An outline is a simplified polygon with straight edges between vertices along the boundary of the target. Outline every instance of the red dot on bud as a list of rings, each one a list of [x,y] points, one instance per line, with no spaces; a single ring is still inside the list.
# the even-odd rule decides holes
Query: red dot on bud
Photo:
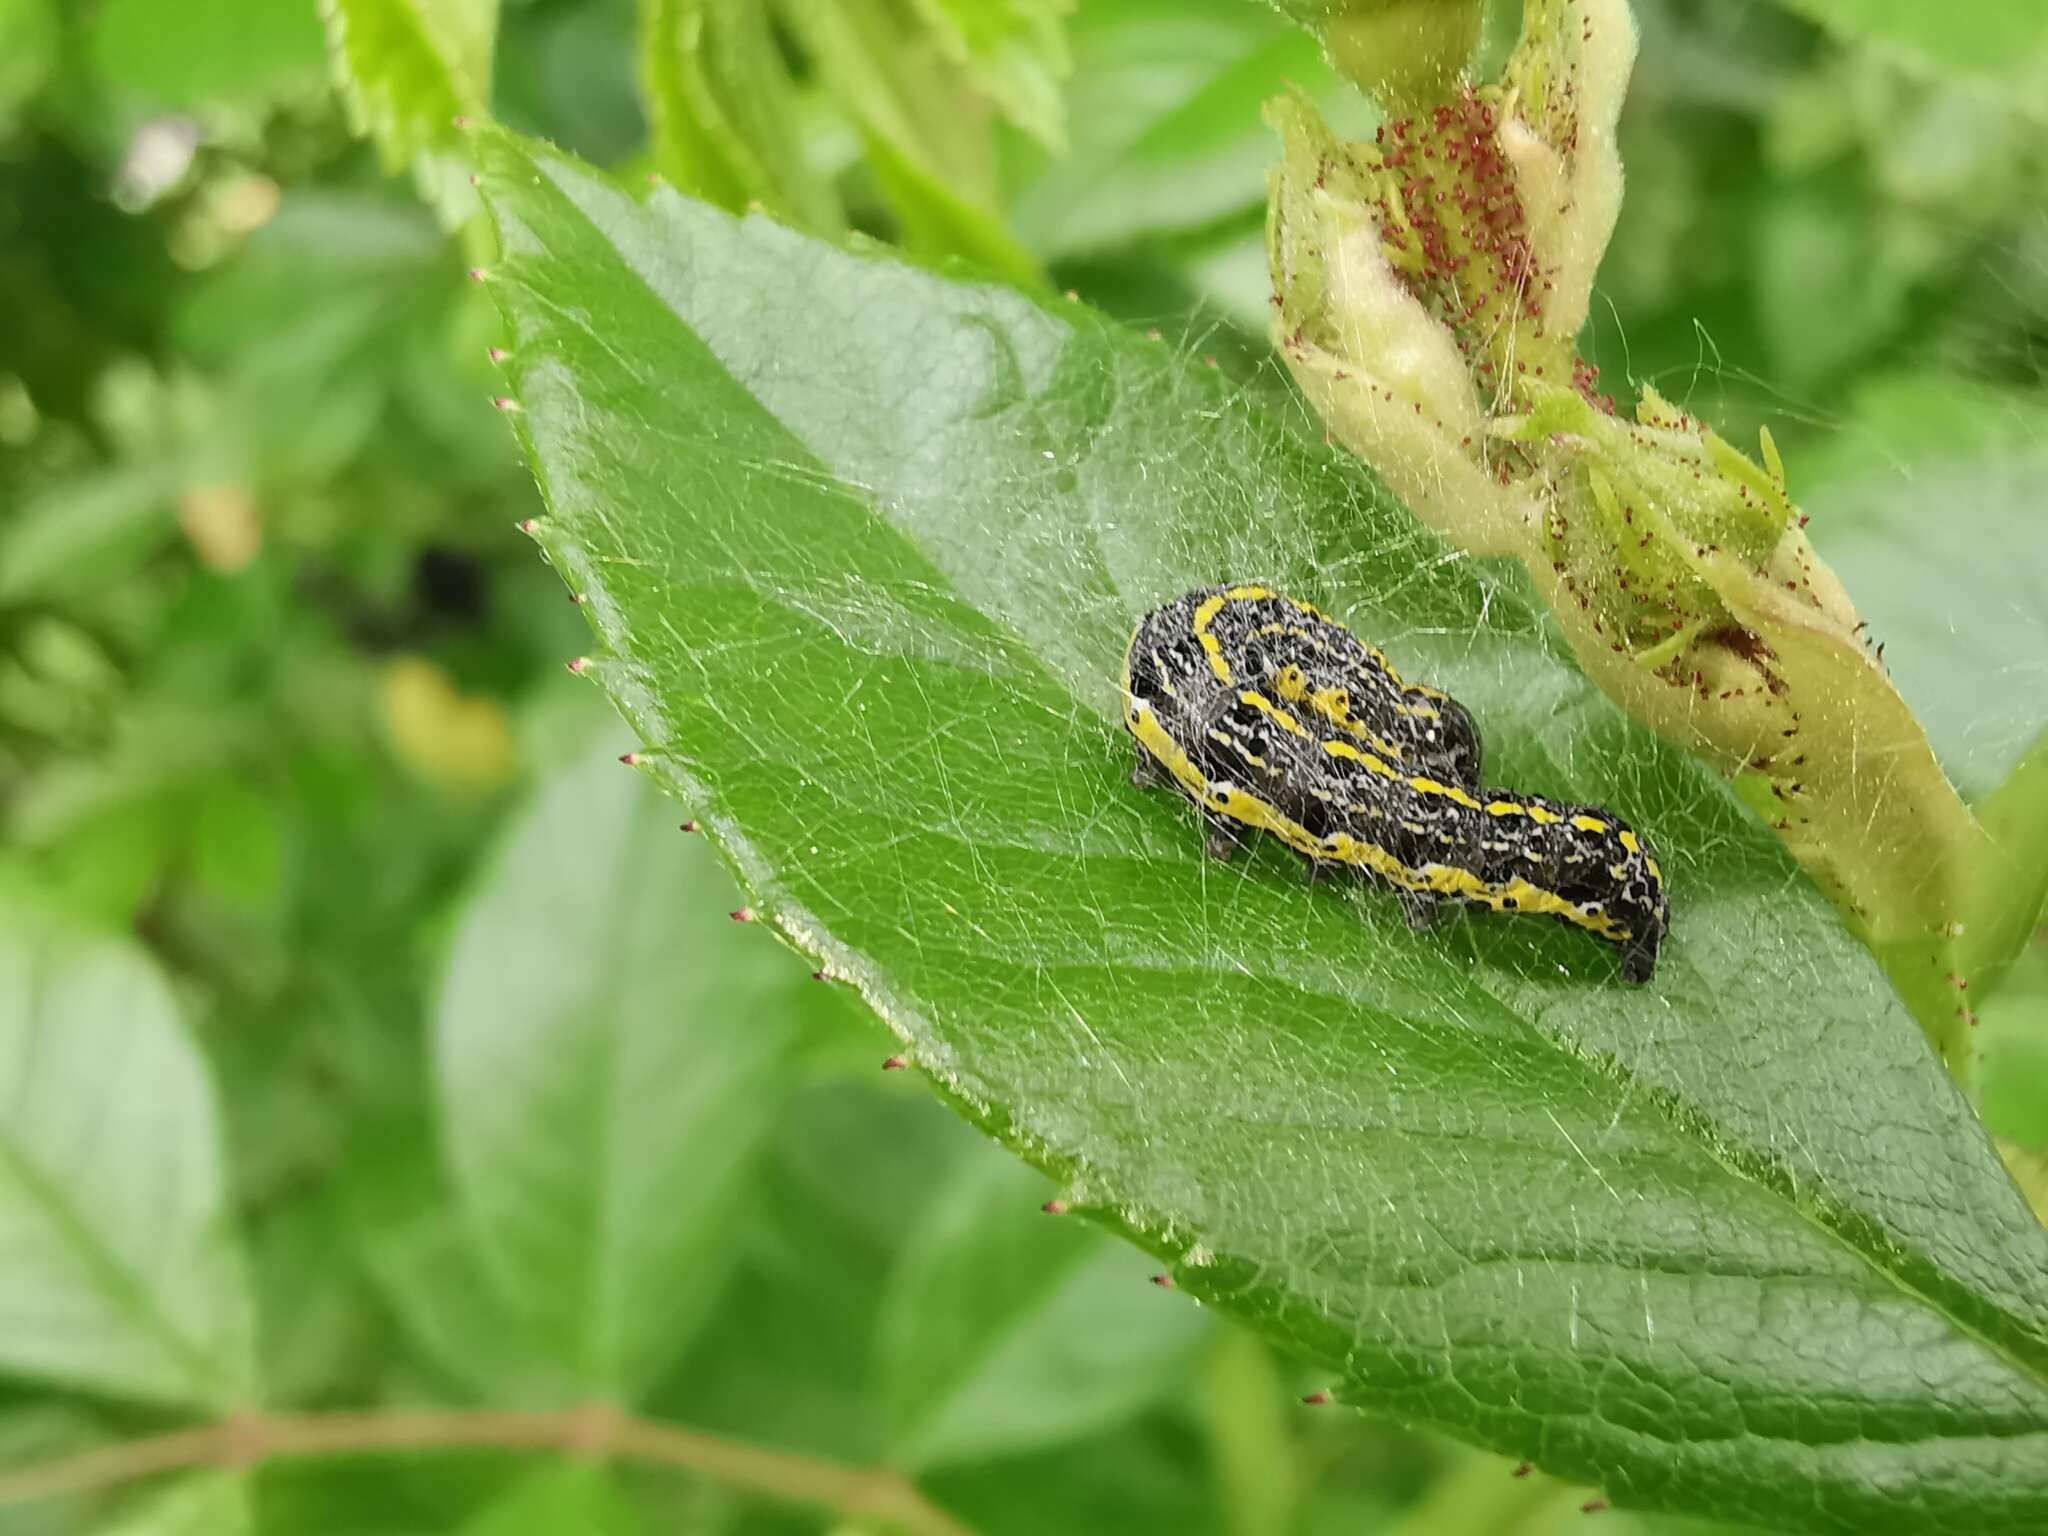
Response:
[[[567,670],[573,675],[581,676],[590,664],[590,657],[577,657],[566,663]]]
[[[493,346],[487,352],[488,359],[495,364],[503,363],[509,355],[505,348]]]
[[[700,829],[699,823],[693,818],[680,823],[679,830],[685,833],[697,833]]]
[[[1533,1464],[1527,1461],[1522,1461],[1513,1470],[1512,1475],[1517,1478],[1525,1478],[1533,1472]]]
[[[529,536],[536,534],[540,525],[537,518],[527,518],[519,521],[515,526],[517,530]]]
[[[1173,1276],[1169,1273],[1161,1272],[1150,1276],[1151,1283],[1163,1289],[1175,1289],[1175,1282]]]
[[[1580,1506],[1583,1513],[1594,1514],[1604,1511],[1609,1507],[1608,1501],[1603,1498],[1594,1498],[1586,1501]]]
[[[904,1070],[909,1064],[907,1058],[901,1055],[892,1055],[883,1061],[880,1068],[884,1071],[897,1071]]]
[[[480,282],[487,281],[490,275],[487,269],[482,267],[473,267],[467,270],[470,280]]]
[[[1301,1400],[1303,1404],[1310,1406],[1320,1406],[1328,1404],[1331,1400],[1331,1394],[1326,1390],[1319,1390],[1303,1396]]]
[[[749,906],[743,906],[728,914],[733,921],[742,923],[754,921],[756,916],[754,910]]]
[[[1065,1214],[1069,1208],[1066,1201],[1056,1198],[1052,1198],[1044,1202],[1040,1208],[1043,1213],[1050,1215],[1057,1216]]]
[[[521,409],[517,401],[510,396],[500,396],[493,399],[492,403],[496,409],[506,413],[516,412]]]
[[[621,755],[617,761],[629,767],[637,767],[644,760],[641,754],[635,751],[630,751]]]

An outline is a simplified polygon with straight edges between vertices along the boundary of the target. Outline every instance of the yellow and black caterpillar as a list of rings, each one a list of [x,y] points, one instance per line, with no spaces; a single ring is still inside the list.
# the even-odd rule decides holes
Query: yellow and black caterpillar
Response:
[[[1553,915],[1618,947],[1623,978],[1637,983],[1651,977],[1670,916],[1662,871],[1643,837],[1608,811],[1481,787],[1481,741],[1467,711],[1441,692],[1405,682],[1382,654],[1310,605],[1255,583],[1192,591],[1149,612],[1136,627],[1125,661],[1126,724],[1140,746],[1137,783],[1168,777],[1208,814],[1210,853],[1228,858],[1247,828],[1272,832],[1307,858],[1312,879],[1338,866],[1359,870],[1396,890],[1413,927],[1427,927],[1445,898],[1505,911]]]

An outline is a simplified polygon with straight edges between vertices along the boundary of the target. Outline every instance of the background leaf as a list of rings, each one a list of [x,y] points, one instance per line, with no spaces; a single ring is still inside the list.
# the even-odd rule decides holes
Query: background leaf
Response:
[[[1557,657],[1513,587],[1446,555],[1349,464],[1300,440],[1207,374],[1086,315],[840,253],[664,195],[645,210],[575,162],[494,136],[483,144],[522,429],[554,515],[541,537],[614,655],[593,667],[786,934],[859,986],[964,1109],[1072,1185],[1072,1198],[1174,1260],[1178,1282],[1340,1372],[1345,1397],[1603,1482],[1619,1500],[1810,1528],[2022,1529],[2048,1514],[2048,1241],[1866,955],[1716,782],[1627,725]],[[1179,806],[1131,791],[1115,722],[1117,663],[1133,613],[1197,582],[1256,572],[1336,606],[1410,671],[1453,690],[1484,724],[1499,782],[1621,806],[1665,853],[1680,913],[1656,986],[1631,991],[1575,935],[1477,919],[1416,939],[1382,900],[1303,892],[1288,859],[1216,871]]]
[[[840,106],[854,124],[876,186],[898,226],[904,247],[934,261],[957,256],[1026,285],[1040,280],[1039,260],[1008,228],[997,206],[997,149],[991,108],[948,66],[944,18],[901,0],[789,0],[787,16]]]
[[[168,1487],[135,1500],[133,1507],[109,1523],[95,1528],[95,1536],[244,1536],[255,1529],[248,1477],[240,1472],[210,1471],[189,1474]]]
[[[1097,1231],[1036,1209],[1052,1193],[1041,1176],[993,1152],[966,1161],[910,1241],[885,1302],[878,1335],[879,1397],[889,1421],[892,1458],[919,1468],[1012,1455],[1098,1434],[1170,1389],[1202,1334],[1203,1318],[1142,1284],[1151,1265]]]
[[[155,1403],[218,1409],[245,1402],[254,1390],[250,1301],[228,1200],[212,1089],[161,974],[133,945],[76,927],[11,881],[0,887],[0,1078],[8,1087],[0,1109],[0,1368]]]
[[[1843,443],[1821,484],[1804,498],[1817,547],[1858,600],[1898,687],[1928,731],[1946,771],[1966,793],[1979,798],[1998,785],[2048,719],[2048,552],[2036,541],[2006,539],[2000,530],[2033,501],[2048,461],[2028,415],[2042,408],[2025,397],[1952,386],[1938,379],[1896,384],[1867,396],[1842,433]],[[1962,417],[1944,432],[1943,417]]]
[[[606,1470],[592,1465],[572,1465],[539,1470],[462,1527],[463,1536],[523,1536],[536,1532],[560,1533],[564,1536],[630,1536],[644,1528]]]
[[[1062,24],[1078,0],[915,0],[916,13],[936,32],[941,50],[994,104],[1007,119],[1056,151],[1064,146],[1066,106],[1061,89],[1070,67]]]
[[[755,200],[802,225],[829,230],[843,223],[834,195],[805,162],[795,88],[779,55],[769,7],[754,0],[646,0],[641,7],[641,69],[655,164],[670,181],[694,194],[736,210]]]
[[[2007,0],[1962,0],[1936,9],[1914,0],[1781,0],[1785,5],[1839,34],[1901,49],[1923,62],[1961,73],[2037,83],[2048,73],[2048,14],[2036,7]]]
[[[1271,140],[1258,115],[1263,102],[1290,84],[1321,91],[1320,99],[1341,99],[1312,37],[1261,7],[1232,0],[1196,0],[1169,18],[1141,0],[1095,0],[1080,11],[1071,27],[1075,56],[1070,147],[1044,164],[1020,189],[1013,221],[1035,248],[1061,258],[1144,240],[1190,235],[1233,216],[1263,219],[1264,173],[1272,159]],[[1371,112],[1348,95],[1338,118],[1348,130],[1370,137]]]
[[[488,106],[499,0],[320,0],[333,70],[356,131],[372,139],[387,174],[412,165],[427,196],[453,224],[468,206],[459,163],[457,118],[480,116]]]
[[[94,66],[117,80],[140,101],[154,107],[189,107],[223,99],[253,105],[302,93],[308,84],[319,79],[324,64],[318,15],[310,5],[276,3],[272,0],[195,0],[180,6],[179,25],[167,31],[152,0],[110,0],[97,8],[92,36]]]
[[[786,1057],[803,1022],[839,1005],[772,944],[716,947],[709,939],[737,903],[706,851],[677,832],[674,814],[604,750],[552,782],[512,831],[499,861],[468,907],[453,946],[435,1022],[438,1091],[456,1191],[493,1271],[546,1350],[587,1390],[630,1395],[660,1373],[691,1336],[729,1272],[756,1152],[778,1114]]]

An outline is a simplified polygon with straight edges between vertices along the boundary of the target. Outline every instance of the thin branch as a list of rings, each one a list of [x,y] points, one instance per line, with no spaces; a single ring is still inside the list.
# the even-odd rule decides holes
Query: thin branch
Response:
[[[638,1418],[603,1403],[537,1412],[406,1409],[303,1415],[248,1414],[200,1427],[125,1442],[0,1472],[0,1506],[108,1489],[171,1472],[199,1467],[248,1468],[273,1460],[441,1449],[547,1450],[597,1459],[614,1458],[686,1470],[739,1491],[885,1523],[908,1536],[971,1536],[968,1528],[927,1500],[912,1482],[890,1469],[851,1466],[729,1441],[688,1429]]]

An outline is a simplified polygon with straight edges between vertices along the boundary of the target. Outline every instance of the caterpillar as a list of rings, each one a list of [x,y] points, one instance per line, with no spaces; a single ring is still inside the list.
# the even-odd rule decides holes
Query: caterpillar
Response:
[[[1663,873],[1645,838],[1612,812],[1483,786],[1480,736],[1469,712],[1444,693],[1404,680],[1383,654],[1310,605],[1256,582],[1194,590],[1149,611],[1136,626],[1124,662],[1125,723],[1138,745],[1137,784],[1169,780],[1206,813],[1209,853],[1227,859],[1250,831],[1268,831],[1306,857],[1311,880],[1349,868],[1396,892],[1412,929],[1428,928],[1447,900],[1503,911],[1547,914],[1593,934],[1619,951],[1621,976],[1632,983],[1650,979],[1670,920]]]

